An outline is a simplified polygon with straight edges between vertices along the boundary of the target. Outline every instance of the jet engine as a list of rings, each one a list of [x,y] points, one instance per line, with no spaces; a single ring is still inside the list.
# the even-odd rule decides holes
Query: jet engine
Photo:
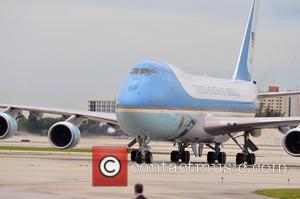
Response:
[[[256,137],[256,138],[261,136],[262,132],[261,129],[256,129],[252,131],[251,130],[250,134],[252,137]]]
[[[6,113],[0,113],[0,139],[6,139],[12,137],[17,130],[17,123],[15,119],[10,115]]]
[[[286,133],[283,139],[283,147],[286,152],[290,155],[296,157],[300,157],[300,126],[299,126],[296,128],[292,129]]]
[[[48,134],[48,138],[49,142],[54,148],[61,149],[66,149],[75,147],[79,142],[81,136],[79,128],[74,124],[70,122],[64,121],[63,122],[59,122],[55,124],[49,129]]]

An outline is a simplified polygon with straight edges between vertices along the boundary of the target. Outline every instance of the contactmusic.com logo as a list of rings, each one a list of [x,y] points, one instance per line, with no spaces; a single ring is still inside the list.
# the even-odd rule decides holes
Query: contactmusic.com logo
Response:
[[[127,147],[93,147],[92,151],[93,161],[93,186],[127,186],[128,182],[127,177],[127,163],[128,165],[127,156]]]

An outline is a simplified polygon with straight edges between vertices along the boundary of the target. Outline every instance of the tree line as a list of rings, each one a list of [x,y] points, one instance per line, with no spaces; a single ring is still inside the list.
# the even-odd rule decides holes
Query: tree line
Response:
[[[268,106],[264,109],[262,104],[260,104],[256,111],[256,113],[255,117],[284,117],[285,115],[285,113],[283,113],[280,111],[276,111],[273,109],[268,105],[266,105]]]
[[[67,119],[63,117],[59,117],[55,118],[51,117],[38,118],[32,114],[30,113],[28,117],[22,116],[24,115],[19,116],[17,120],[18,122],[18,130],[20,131],[24,131],[29,132],[33,134],[43,135],[47,135],[49,128],[54,124],[61,121],[65,121]],[[125,133],[121,130],[115,130],[115,132],[109,132],[109,126],[105,124],[101,125],[100,122],[96,121],[88,120],[88,121],[82,124],[79,128],[83,137],[86,136],[108,135],[117,136],[125,135]]]

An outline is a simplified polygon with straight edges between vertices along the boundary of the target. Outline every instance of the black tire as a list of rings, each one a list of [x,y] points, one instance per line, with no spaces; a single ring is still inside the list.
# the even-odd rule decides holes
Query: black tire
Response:
[[[188,151],[186,151],[186,162],[189,163],[190,161],[190,152]]]
[[[180,155],[181,162],[185,163],[183,162],[187,161],[185,159],[185,151],[183,151]]]
[[[207,162],[210,164],[214,164],[216,159],[215,154],[215,152],[211,151],[210,150],[207,154]]]
[[[239,165],[244,163],[245,161],[244,154],[242,153],[237,153],[236,158],[236,164]]]
[[[145,162],[148,164],[152,163],[153,159],[152,153],[150,151],[146,150],[145,153]]]
[[[226,153],[224,152],[219,152],[218,155],[218,163],[222,164],[226,164]]]
[[[256,158],[254,153],[249,153],[247,156],[247,164],[250,165],[254,165],[256,161]]]
[[[172,151],[170,157],[171,155],[171,162],[178,162],[179,160],[179,151]]]
[[[181,159],[183,163],[189,163],[190,159],[190,155],[189,151],[184,151],[183,150]]]
[[[136,153],[139,151],[134,149],[132,150],[131,151],[131,161],[136,161]]]
[[[136,162],[139,164],[143,163],[142,162],[142,152],[140,151],[139,150],[136,154]]]

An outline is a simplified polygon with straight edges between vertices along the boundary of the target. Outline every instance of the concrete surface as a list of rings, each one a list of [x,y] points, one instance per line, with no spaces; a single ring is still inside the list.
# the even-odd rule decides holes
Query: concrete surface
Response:
[[[240,172],[224,173],[224,167],[222,167],[221,172],[202,172],[194,174],[187,173],[169,174],[161,173],[149,174],[135,173],[131,172],[131,167],[132,163],[129,163],[128,187],[93,187],[91,181],[92,171],[91,154],[87,153],[45,152],[7,151],[0,151],[0,198],[14,198],[18,199],[35,198],[45,198],[49,199],[68,198],[133,198],[133,187],[135,183],[140,182],[144,184],[145,188],[145,196],[148,198],[163,198],[167,199],[178,198],[267,198],[253,194],[254,190],[263,188],[300,187],[300,158],[289,157],[282,149],[282,147],[277,145],[273,146],[267,146],[260,146],[260,151],[257,152],[257,163],[261,165],[266,163],[271,164],[286,164],[287,170],[279,172],[257,173],[252,172],[250,167],[246,169],[250,171],[250,173],[245,174]],[[30,146],[48,146],[46,137],[32,136],[16,136],[11,140],[1,141],[0,146],[7,145]],[[98,145],[123,145],[128,143],[129,139],[119,139],[107,137],[94,139],[84,138],[79,147]],[[152,151],[162,151],[166,152],[175,149],[170,143],[164,142],[151,142]],[[224,146],[228,156],[228,164],[234,164],[235,157],[235,153],[239,152],[237,147],[229,144]],[[164,161],[169,164],[169,155],[154,155],[155,163],[160,164]],[[204,163],[206,156],[200,157],[192,157],[191,162],[195,164],[198,163]],[[31,142],[19,142],[23,139],[30,139]]]

